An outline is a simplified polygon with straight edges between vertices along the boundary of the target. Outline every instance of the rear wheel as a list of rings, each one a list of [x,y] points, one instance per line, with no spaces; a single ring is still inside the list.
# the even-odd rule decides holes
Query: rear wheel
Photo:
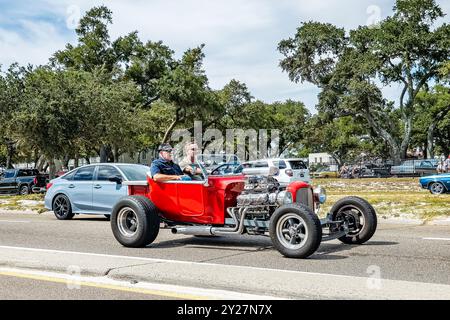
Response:
[[[55,215],[58,220],[69,220],[73,218],[74,214],[72,211],[71,205],[70,201],[68,197],[62,194],[58,194],[54,199],[53,204],[53,211]]]
[[[28,185],[22,185],[21,187],[20,185],[19,191],[20,195],[28,195],[30,193],[30,189],[29,189]]]
[[[445,192],[445,188],[442,183],[438,182],[432,182],[434,183],[430,184],[429,189],[432,194],[435,194],[439,195],[444,193]]]
[[[127,247],[144,247],[155,240],[159,232],[159,227],[160,221],[158,211],[152,202],[148,198],[141,196],[131,196],[121,199],[114,207],[111,216],[111,226],[113,234],[117,241]]]
[[[287,257],[294,258],[306,258],[315,252],[321,243],[322,231],[320,221],[317,216],[312,212],[310,208],[300,204],[295,203],[282,206],[275,211],[271,217],[270,221],[269,230],[270,236],[275,247],[280,253]]]
[[[348,234],[338,239],[342,242],[348,244],[361,244],[369,240],[375,232],[377,227],[377,218],[375,209],[365,200],[361,198],[352,196],[341,199],[335,203],[331,209],[332,219],[335,220],[342,220],[347,222],[349,230]]]

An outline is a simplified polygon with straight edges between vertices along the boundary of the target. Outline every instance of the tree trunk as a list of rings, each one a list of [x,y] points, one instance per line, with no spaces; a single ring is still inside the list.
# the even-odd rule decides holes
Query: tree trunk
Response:
[[[107,146],[106,145],[102,145],[100,148],[100,154],[99,152],[100,158],[100,162],[102,163],[106,163],[108,158]]]
[[[66,155],[66,157],[65,155],[63,161],[63,165],[67,170],[69,166],[70,156]]]
[[[6,143],[7,149],[6,168],[9,169],[14,169],[13,163],[13,159],[15,152],[15,143],[12,141],[7,141]]]
[[[368,121],[369,125],[387,144],[389,148],[390,157],[395,165],[399,165],[404,157],[402,154],[402,148],[396,140],[392,134],[391,134],[377,123],[370,113],[369,108],[364,115],[365,119]],[[409,143],[409,137],[407,142]],[[405,139],[402,140],[405,142]]]
[[[407,153],[408,148],[411,137],[412,127],[412,117],[410,116],[406,119],[405,123],[405,127],[404,125],[405,130],[400,148],[400,154],[402,159],[406,159]]]
[[[115,163],[119,162],[119,154],[120,156],[118,148],[115,146],[114,146],[112,151],[113,161]]]
[[[41,157],[39,154],[38,150],[34,150],[34,157],[33,161],[34,165],[33,169],[37,169],[38,162]]]
[[[56,176],[56,169],[54,159],[52,159],[54,158],[50,159],[49,164],[49,178],[50,180],[55,178]]]
[[[41,155],[38,159],[35,164],[35,169],[36,169],[40,172],[42,172],[46,161],[45,156]]]
[[[169,138],[174,128],[178,122],[178,119],[175,119],[170,125],[168,129],[166,131],[163,138],[162,143],[168,143]]]
[[[170,135],[175,127],[183,118],[183,116],[181,116],[182,108],[177,108],[175,116],[175,118],[166,131],[163,138],[162,143],[168,143],[168,142]]]
[[[427,146],[426,150],[427,158],[434,158],[434,131],[436,127],[437,123],[436,122],[432,122],[428,128],[427,133]]]
[[[434,158],[434,133],[437,125],[450,111],[450,106],[447,106],[445,109],[440,112],[434,117],[432,122],[429,126],[427,132],[427,152],[428,158]]]

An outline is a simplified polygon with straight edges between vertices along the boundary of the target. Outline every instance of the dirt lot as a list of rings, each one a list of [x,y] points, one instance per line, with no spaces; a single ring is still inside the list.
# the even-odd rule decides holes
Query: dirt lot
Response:
[[[418,178],[384,178],[380,179],[316,179],[313,181],[314,185],[321,185],[326,189],[328,197],[327,203],[324,207],[324,211],[329,210],[331,205],[339,199],[343,197],[353,195],[362,197],[368,200],[375,208],[380,216],[414,218],[414,217],[427,220],[440,216],[450,216],[450,194],[446,194],[438,196],[434,195],[419,186]]]

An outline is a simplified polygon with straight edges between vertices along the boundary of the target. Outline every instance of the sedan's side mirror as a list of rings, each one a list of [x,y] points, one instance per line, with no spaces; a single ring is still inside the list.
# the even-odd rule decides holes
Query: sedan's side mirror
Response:
[[[111,176],[108,180],[112,182],[117,182],[115,183],[120,184],[122,183],[122,179],[120,177],[116,176],[112,177]]]

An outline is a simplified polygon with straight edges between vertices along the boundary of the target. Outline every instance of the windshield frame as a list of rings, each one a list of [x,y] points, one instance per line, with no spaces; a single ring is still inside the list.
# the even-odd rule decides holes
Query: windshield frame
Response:
[[[223,153],[225,154],[200,154],[196,155],[195,160],[198,165],[202,171],[203,174],[206,182],[208,181],[208,177],[211,176],[210,173],[208,173],[208,167],[205,167],[202,160],[206,157],[215,157],[219,158],[226,159],[226,162],[221,163],[217,163],[213,166],[211,167],[211,171],[212,171],[222,165],[227,164],[235,164],[242,165],[242,163],[238,156],[235,154],[227,154]],[[212,176],[217,177],[229,176],[240,175],[239,173],[234,174],[233,172],[233,174],[225,175],[212,175]]]

